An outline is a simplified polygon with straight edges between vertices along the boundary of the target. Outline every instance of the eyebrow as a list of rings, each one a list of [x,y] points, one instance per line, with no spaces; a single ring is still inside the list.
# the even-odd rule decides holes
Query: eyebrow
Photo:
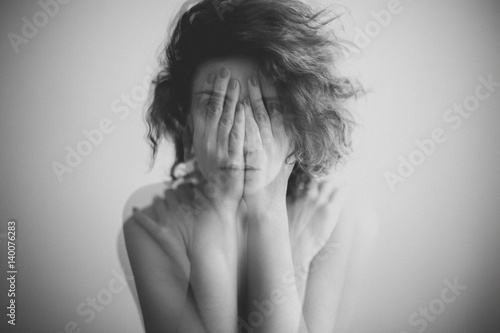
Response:
[[[202,94],[207,94],[209,95],[213,92],[209,91],[202,91],[192,94],[195,96]]]
[[[280,102],[282,101],[278,98],[280,97],[270,97],[262,96],[263,101],[266,103],[271,103]],[[214,92],[210,91],[199,91],[201,92],[194,93],[193,96],[201,95],[202,94],[210,95]]]

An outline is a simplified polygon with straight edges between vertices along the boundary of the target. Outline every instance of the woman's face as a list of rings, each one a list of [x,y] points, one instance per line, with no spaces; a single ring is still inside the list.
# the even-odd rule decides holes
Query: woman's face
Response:
[[[239,81],[240,92],[238,100],[243,103],[244,99],[249,97],[248,85],[248,81],[252,76],[256,74],[258,69],[255,61],[249,58],[241,57],[230,57],[226,58],[221,58],[210,60],[200,65],[195,71],[192,82],[191,101],[191,105],[197,106],[201,97],[208,98],[212,95],[212,91],[204,91],[204,84],[210,74],[218,74],[222,68],[226,68],[230,70],[231,78]],[[271,106],[280,103],[279,97],[276,89],[269,79],[260,73],[260,86],[263,102],[269,111]],[[252,167],[252,147],[247,141],[246,134],[245,139],[243,152],[245,157],[245,163],[246,167]],[[250,186],[252,182],[251,179],[251,173],[245,173],[246,186]],[[191,109],[190,112],[193,117],[200,116]],[[192,119],[189,124],[190,132],[193,133]]]

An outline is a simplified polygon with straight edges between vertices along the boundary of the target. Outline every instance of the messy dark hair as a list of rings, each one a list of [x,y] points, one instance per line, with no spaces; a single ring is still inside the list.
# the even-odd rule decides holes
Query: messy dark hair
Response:
[[[201,0],[186,10],[181,10],[173,24],[173,29],[161,59],[161,69],[154,82],[154,98],[147,113],[148,137],[153,153],[152,157],[154,161],[162,137],[171,139],[175,145],[177,158],[170,174],[174,175],[175,167],[185,161],[182,135],[187,126],[193,75],[198,66],[209,59],[233,56],[244,56],[253,58],[264,73],[275,86],[282,103],[285,126],[294,144],[296,163],[289,180],[287,193],[296,196],[307,188],[312,177],[324,175],[338,162],[351,151],[351,137],[354,121],[346,106],[347,100],[363,91],[353,80],[339,74],[337,66],[338,57],[348,49],[332,29],[327,29],[339,16],[328,10],[315,11],[308,5],[299,0],[278,1],[274,0],[238,0],[232,7],[219,7],[221,0]]]

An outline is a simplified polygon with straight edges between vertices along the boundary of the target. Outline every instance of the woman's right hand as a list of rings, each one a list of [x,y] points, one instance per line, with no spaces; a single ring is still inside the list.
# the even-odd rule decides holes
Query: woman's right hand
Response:
[[[192,145],[194,149],[198,169],[203,179],[194,188],[194,198],[190,214],[193,218],[191,225],[192,240],[187,250],[191,265],[190,281],[198,309],[208,332],[237,332],[237,262],[238,258],[237,229],[237,211],[243,196],[244,176],[244,162],[243,149],[245,134],[245,118],[243,105],[239,102],[240,86],[237,80],[231,79],[231,72],[227,69],[223,68],[218,75],[210,74],[203,84],[203,88],[199,94],[194,96],[190,113],[190,121],[193,133]]]
[[[238,102],[240,91],[240,85],[238,81],[231,78],[231,72],[226,68],[222,68],[218,75],[210,74],[205,82],[202,91],[194,98],[190,112],[190,121],[193,128],[193,144],[197,164],[204,180],[198,187],[202,194],[212,205],[216,212],[235,213],[242,198],[243,193],[245,165],[243,151],[245,132],[245,117],[243,105]]]

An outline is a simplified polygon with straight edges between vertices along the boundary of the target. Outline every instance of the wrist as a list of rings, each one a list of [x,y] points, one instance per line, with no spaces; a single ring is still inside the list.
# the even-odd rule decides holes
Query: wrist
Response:
[[[249,191],[244,191],[244,195],[243,197],[249,208],[265,210],[283,206],[286,207],[286,196],[289,176],[282,172],[281,172],[270,181],[259,181],[258,184],[252,184]]]
[[[282,210],[286,211],[286,191],[281,191],[284,193],[273,193],[273,194],[263,191],[251,195],[247,195],[243,198],[248,209],[249,214],[265,214],[270,213],[273,211]]]
[[[211,207],[197,210],[193,215],[194,219],[191,225],[192,231],[192,239],[189,251],[191,259],[198,256],[204,256],[204,251],[214,252],[219,249],[223,252],[234,252],[237,246],[237,219],[236,212],[225,209],[218,210]]]
[[[195,208],[197,208],[202,211],[208,211],[213,212],[222,218],[231,218],[235,216],[241,200],[241,195],[238,199],[232,197],[220,189],[220,188],[215,182],[209,182],[205,181],[198,183],[195,190],[194,203]]]
[[[248,215],[249,221],[249,227],[265,226],[266,227],[270,225],[278,226],[284,224],[288,225],[288,215],[287,211],[286,200],[284,199],[282,200],[264,201],[264,200],[245,202],[247,206]]]

